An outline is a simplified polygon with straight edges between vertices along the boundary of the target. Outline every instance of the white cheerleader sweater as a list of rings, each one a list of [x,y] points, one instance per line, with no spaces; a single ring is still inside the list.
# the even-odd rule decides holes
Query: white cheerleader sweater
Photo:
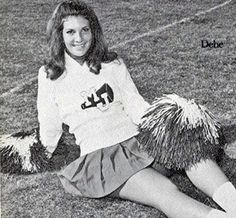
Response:
[[[81,147],[81,156],[93,151],[119,143],[128,139],[138,134],[138,130],[137,125],[141,122],[141,118],[149,105],[138,92],[137,88],[133,82],[125,65],[121,59],[108,63],[102,63],[102,67],[100,74],[96,75],[90,72],[86,62],[82,66],[78,63],[65,52],[65,71],[57,80],[53,81],[47,78],[44,66],[40,68],[38,78],[38,97],[37,101],[38,117],[40,128],[40,137],[42,142],[47,148],[49,152],[53,152],[57,145],[59,139],[62,133],[62,122],[70,126],[69,131],[75,135],[76,143]]]

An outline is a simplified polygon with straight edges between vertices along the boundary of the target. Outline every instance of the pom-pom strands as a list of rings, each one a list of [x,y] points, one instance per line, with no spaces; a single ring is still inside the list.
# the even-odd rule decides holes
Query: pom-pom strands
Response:
[[[171,95],[166,95],[154,101],[143,118],[143,122],[140,126],[140,131],[139,138],[143,149],[147,151],[150,155],[154,157],[158,163],[163,165],[168,168],[173,169],[189,169],[189,168],[203,159],[214,158],[217,156],[218,150],[223,138],[220,125],[214,116],[204,107],[196,103],[192,100],[187,100],[175,94],[169,94]]]
[[[41,172],[50,169],[50,162],[47,153],[46,148],[40,143],[38,129],[34,130],[29,132],[21,132],[11,135],[5,135],[0,137],[0,148],[1,168],[1,172],[6,173],[30,173]]]

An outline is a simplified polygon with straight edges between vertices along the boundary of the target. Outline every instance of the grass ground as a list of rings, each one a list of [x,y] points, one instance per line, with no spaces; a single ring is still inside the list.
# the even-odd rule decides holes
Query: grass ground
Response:
[[[124,0],[115,1],[95,0],[87,0],[95,9],[103,27],[107,42],[110,47],[138,35],[174,22],[183,18],[191,16],[190,20],[174,26],[158,33],[128,43],[124,46],[114,48],[127,64],[133,78],[143,96],[149,101],[165,93],[170,93],[174,92],[182,96],[195,99],[206,106],[217,115],[227,130],[226,135],[233,141],[236,137],[236,72],[236,57],[235,53],[236,35],[236,1],[234,0],[228,5],[201,16],[192,16],[198,12],[206,10],[225,1],[219,0],[212,1],[208,0],[201,1],[177,0],[158,1]],[[37,80],[27,81],[38,76],[37,72],[42,63],[46,51],[45,36],[45,28],[51,12],[59,0],[14,0],[10,1],[1,0],[1,18],[0,41],[1,63],[2,69],[0,73],[1,81],[0,94],[5,93],[20,84],[22,87],[16,91],[0,98],[1,123],[0,134],[10,133],[24,129],[30,129],[37,124],[36,100]],[[1,209],[2,217],[51,217],[98,217],[110,217],[120,218],[124,217],[137,218],[152,217],[161,218],[165,216],[155,209],[130,202],[107,198],[100,200],[85,199],[65,194],[54,172],[48,172],[40,174],[24,176],[8,175],[1,174]],[[185,192],[207,204],[214,205],[212,201],[194,188],[184,175],[176,175],[171,179]],[[234,160],[224,156],[221,162],[222,168],[236,185],[236,164]],[[201,49],[201,43],[202,39],[222,41],[225,45],[220,49]]]

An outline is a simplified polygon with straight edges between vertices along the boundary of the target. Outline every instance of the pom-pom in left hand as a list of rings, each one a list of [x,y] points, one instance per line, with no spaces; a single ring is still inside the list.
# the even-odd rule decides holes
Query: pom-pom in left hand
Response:
[[[1,172],[6,173],[10,173],[10,174],[14,173],[18,174],[23,173],[33,173],[45,171],[51,169],[51,164],[50,159],[52,154],[48,152],[41,142],[39,138],[39,130],[40,129],[36,128],[31,131],[25,131],[19,132],[15,134],[9,135],[4,135],[0,136],[0,148],[1,168]]]

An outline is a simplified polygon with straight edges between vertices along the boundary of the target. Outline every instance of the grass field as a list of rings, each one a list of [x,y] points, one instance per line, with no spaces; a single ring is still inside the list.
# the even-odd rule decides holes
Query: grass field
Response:
[[[235,52],[236,38],[236,1],[234,0],[224,6],[207,13],[194,17],[196,13],[209,9],[224,2],[223,0],[198,0],[194,1],[186,0],[170,0],[162,1],[150,0],[146,1],[138,0],[120,0],[116,1],[108,0],[87,0],[85,1],[93,6],[101,22],[108,45],[114,49],[125,61],[135,82],[143,96],[149,101],[165,93],[176,93],[182,96],[195,99],[216,114],[225,127],[227,136],[231,142],[236,139],[236,56]],[[37,89],[37,72],[43,61],[46,52],[45,31],[47,21],[58,0],[1,0],[1,42],[0,47],[1,57],[0,112],[0,134],[12,133],[21,129],[30,129],[37,125],[36,97]],[[116,200],[109,198],[98,200],[85,199],[65,194],[54,172],[47,172],[42,174],[32,175],[7,175],[1,174],[1,212],[3,218],[18,217],[54,218],[61,217],[76,217],[147,218],[161,218],[166,216],[155,209],[127,201]],[[195,189],[184,175],[176,175],[171,178],[185,192],[207,204],[215,206],[213,202],[199,191]],[[225,156],[221,162],[222,168],[236,185],[236,161]],[[117,44],[157,29],[187,17],[191,18],[165,29],[119,46]],[[225,46],[217,49],[201,48],[201,43],[203,39],[221,41]],[[15,91],[10,92],[13,88],[19,86]]]

